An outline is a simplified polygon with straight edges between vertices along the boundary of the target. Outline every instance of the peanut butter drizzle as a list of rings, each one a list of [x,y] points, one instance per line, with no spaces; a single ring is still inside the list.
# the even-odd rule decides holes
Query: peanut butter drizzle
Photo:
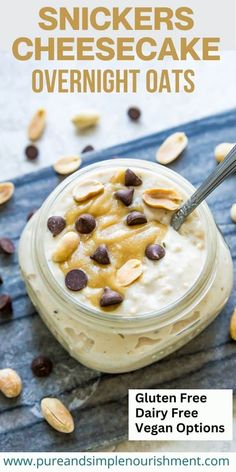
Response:
[[[126,216],[133,210],[144,212],[144,206],[141,199],[137,205],[135,203],[135,197],[132,206],[128,207],[114,197],[114,192],[125,187],[119,182],[123,182],[123,177],[121,172],[115,175],[111,182],[105,185],[104,193],[93,198],[86,202],[74,205],[68,212],[66,216],[67,230],[74,230],[75,221],[81,214],[88,213],[92,215],[96,218],[97,228],[90,234],[86,235],[80,234],[80,244],[78,248],[66,262],[61,264],[60,266],[64,274],[73,269],[81,269],[88,275],[88,287],[94,289],[89,296],[89,301],[97,307],[104,287],[108,286],[112,289],[124,294],[126,288],[120,287],[116,279],[116,273],[119,268],[130,259],[134,259],[144,260],[146,246],[155,242],[162,242],[168,228],[157,221],[151,221],[144,225],[128,227],[126,223]],[[111,262],[111,264],[104,266],[97,263],[89,258],[100,244],[106,244]]]

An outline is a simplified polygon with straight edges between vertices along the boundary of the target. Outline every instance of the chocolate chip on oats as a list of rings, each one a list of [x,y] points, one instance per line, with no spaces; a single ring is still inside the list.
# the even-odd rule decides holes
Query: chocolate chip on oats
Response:
[[[105,244],[99,246],[98,247],[92,256],[90,256],[91,259],[102,265],[106,265],[110,264],[110,260],[107,248]]]
[[[96,227],[96,221],[94,217],[92,215],[88,214],[83,214],[76,220],[75,225],[77,231],[83,234],[88,234],[92,232]]]
[[[53,216],[49,218],[47,222],[47,226],[50,231],[53,235],[53,237],[55,237],[61,233],[65,228],[66,226],[66,222],[64,218],[60,216]]]
[[[106,287],[100,300],[100,305],[101,307],[105,307],[120,304],[123,300],[123,299],[122,295],[115,291],[114,291],[108,287]]]
[[[134,189],[123,189],[125,190],[120,190],[115,193],[115,197],[123,203],[127,207],[132,204],[134,192]]]
[[[165,255],[166,253],[164,247],[161,246],[157,244],[151,244],[146,247],[145,254],[147,258],[154,261],[154,260],[158,260],[162,259]]]
[[[10,296],[6,294],[1,294],[0,297],[0,315],[7,315],[12,314],[12,300]]]
[[[33,145],[30,145],[26,147],[25,152],[26,155],[29,160],[33,160],[37,159],[39,152],[37,147]]]
[[[79,291],[86,287],[88,282],[88,280],[87,276],[83,271],[78,269],[74,269],[67,273],[65,280],[66,287],[70,290],[73,291]]]
[[[128,186],[138,186],[142,185],[142,181],[131,169],[127,169],[125,173],[125,185]]]
[[[11,255],[15,252],[15,246],[13,242],[9,239],[5,238],[1,238],[0,241],[0,251],[6,254]]]
[[[48,357],[41,355],[37,357],[32,361],[31,367],[33,374],[38,377],[45,377],[49,376],[53,369],[53,364],[51,360]]]
[[[91,145],[87,145],[81,152],[81,153],[85,153],[94,151],[94,147]]]
[[[130,107],[127,112],[129,117],[132,121],[138,121],[140,119],[141,115],[141,110],[139,108],[135,107]]]
[[[132,226],[136,225],[145,224],[147,223],[147,219],[145,215],[142,213],[135,211],[133,212],[131,212],[127,217],[126,221],[128,226]]]

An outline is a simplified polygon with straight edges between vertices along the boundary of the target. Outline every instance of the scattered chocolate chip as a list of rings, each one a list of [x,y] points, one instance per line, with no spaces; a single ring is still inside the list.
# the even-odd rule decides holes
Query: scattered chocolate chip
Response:
[[[39,209],[35,209],[31,211],[27,216],[27,221],[29,221],[34,215],[37,211]]]
[[[131,169],[127,169],[125,173],[125,185],[128,186],[138,186],[142,185],[142,181]]]
[[[94,217],[92,215],[88,214],[83,214],[76,220],[75,225],[77,231],[83,234],[88,234],[92,232],[96,227],[96,221]]]
[[[124,205],[128,207],[132,202],[133,201],[134,189],[123,189],[125,190],[120,190],[115,193],[115,197],[123,203]]]
[[[65,280],[66,287],[70,290],[73,291],[79,291],[86,287],[88,282],[88,280],[87,276],[82,270],[74,269],[67,273]]]
[[[25,152],[26,155],[29,160],[34,160],[38,157],[39,153],[39,152],[36,146],[34,145],[30,145],[26,147]]]
[[[105,244],[99,246],[98,247],[92,256],[90,256],[91,259],[96,261],[98,263],[103,265],[107,265],[110,264],[110,260],[107,248]]]
[[[100,305],[101,307],[105,307],[114,305],[119,304],[123,301],[123,299],[122,295],[115,291],[114,291],[108,287],[106,287],[100,300]]]
[[[132,121],[138,121],[140,119],[141,115],[141,110],[139,108],[135,107],[130,107],[127,112],[129,117]]]
[[[94,147],[92,145],[88,145],[80,152],[85,153],[94,151]]]
[[[45,377],[49,376],[53,369],[53,364],[51,360],[47,357],[42,355],[40,355],[32,361],[31,368],[34,375],[38,377]]]
[[[66,226],[66,222],[64,218],[60,216],[53,216],[49,218],[47,222],[47,226],[50,231],[53,235],[53,237],[55,237],[61,233],[64,229]]]
[[[141,224],[145,224],[147,223],[147,219],[145,215],[142,213],[135,211],[133,212],[131,212],[127,217],[126,221],[128,226],[132,226]]]
[[[14,253],[15,251],[15,247],[13,242],[9,239],[5,238],[1,238],[0,241],[0,251],[1,251],[6,254],[10,255]]]
[[[145,254],[148,259],[153,260],[158,260],[162,259],[165,255],[166,253],[164,247],[161,246],[157,244],[151,244],[146,247]]]
[[[12,314],[12,300],[10,296],[5,294],[1,294],[3,295],[0,295],[0,315],[7,315]]]

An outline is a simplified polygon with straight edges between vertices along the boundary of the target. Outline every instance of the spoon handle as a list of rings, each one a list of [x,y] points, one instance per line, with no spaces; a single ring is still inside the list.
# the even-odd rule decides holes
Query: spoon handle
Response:
[[[175,230],[179,230],[188,215],[192,213],[201,202],[206,199],[208,195],[214,191],[224,180],[236,171],[236,144],[225,158],[210,175],[201,185],[196,191],[185,203],[172,217],[171,224]]]

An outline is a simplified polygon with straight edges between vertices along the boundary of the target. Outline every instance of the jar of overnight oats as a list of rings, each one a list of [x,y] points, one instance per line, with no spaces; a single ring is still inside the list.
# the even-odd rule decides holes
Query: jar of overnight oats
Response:
[[[231,293],[233,280],[233,268],[230,252],[221,234],[218,230],[207,204],[202,204],[185,222],[178,233],[170,225],[172,213],[195,191],[192,185],[181,176],[163,166],[141,160],[127,159],[115,159],[86,167],[69,177],[56,188],[26,226],[20,241],[19,257],[22,274],[30,297],[38,312],[49,329],[70,355],[89,368],[109,373],[118,373],[132,371],[157,361],[184,345],[210,324],[226,304]]]

